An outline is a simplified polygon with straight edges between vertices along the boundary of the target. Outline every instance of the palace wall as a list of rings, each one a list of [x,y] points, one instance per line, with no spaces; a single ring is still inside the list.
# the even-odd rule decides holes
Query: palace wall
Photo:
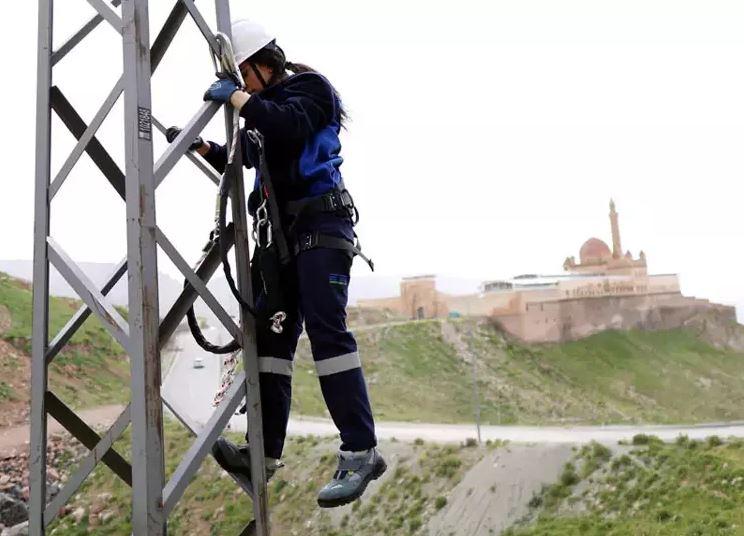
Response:
[[[678,293],[638,296],[607,296],[591,298],[563,299],[555,302],[527,303],[525,311],[520,314],[494,318],[506,332],[526,342],[561,342],[580,339],[596,333],[610,329],[624,330],[631,329],[670,329],[682,326],[686,321],[705,311],[716,310],[727,319],[736,320],[735,308],[711,303],[706,300],[685,297]]]
[[[434,280],[428,278],[405,280],[401,283],[401,297],[372,300],[359,300],[358,306],[391,310],[409,318],[441,318],[453,313],[465,316],[488,316],[497,321],[507,333],[526,342],[559,342],[578,339],[609,329],[668,329],[681,326],[686,321],[703,311],[715,310],[727,318],[736,319],[735,308],[711,303],[706,300],[685,297],[681,294],[678,275],[656,275],[632,278],[611,276],[589,280],[575,279],[564,280],[553,286],[525,288],[455,296],[441,293],[436,290]]]

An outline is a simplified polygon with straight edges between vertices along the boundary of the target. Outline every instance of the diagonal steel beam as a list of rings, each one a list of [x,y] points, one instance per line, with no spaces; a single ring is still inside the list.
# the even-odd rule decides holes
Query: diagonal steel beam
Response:
[[[122,199],[125,197],[124,175],[111,156],[103,147],[94,135],[100,125],[94,126],[100,114],[100,123],[104,120],[123,89],[119,87],[120,82],[115,86],[90,127],[85,122],[77,113],[72,105],[55,85],[52,89],[51,94],[52,107],[66,126],[79,141],[74,151],[80,151],[85,150]],[[151,49],[151,73],[154,73],[186,16],[186,9],[177,1],[157,37]],[[65,163],[70,169],[63,168],[64,176],[60,173],[53,183],[50,198],[54,197],[67,174],[72,168],[80,155],[78,153],[73,161]],[[73,36],[79,41],[100,22],[101,18],[100,14],[89,22],[92,26],[88,32],[80,36]],[[113,5],[118,6],[122,0],[114,0]],[[111,105],[107,107],[107,103],[112,100]],[[83,141],[84,136],[89,139]],[[73,43],[70,48],[74,47]]]
[[[55,65],[63,58],[78,44],[98,26],[103,19],[101,15],[97,14],[70,38],[56,51],[51,55],[51,63],[53,67]],[[110,3],[115,7],[117,7],[121,4],[121,0],[114,0]]]
[[[199,11],[192,0],[181,0],[182,4],[184,5],[213,52],[215,56],[219,57],[220,52],[218,44],[212,31]]]
[[[94,135],[85,148],[85,150],[102,173],[122,198],[125,196],[124,175],[121,170],[110,155],[103,147]],[[77,113],[74,108],[57,86],[52,86],[51,91],[51,104],[52,108],[75,137],[79,139],[86,133],[87,125]]]
[[[178,325],[183,319],[188,309],[198,297],[197,291],[190,285],[184,288],[161,323],[159,335],[161,346],[165,345],[172,335]],[[87,305],[83,305],[60,331],[49,345],[46,356],[47,366],[54,359],[90,315],[91,311]],[[194,275],[202,281],[208,281],[219,266],[220,262],[219,247],[212,247]],[[125,258],[116,267],[101,290],[101,294],[106,296],[126,272],[127,266]],[[223,239],[228,241],[228,249],[231,248],[233,235],[231,226],[229,224],[227,235]]]
[[[180,0],[176,0],[173,7],[151,47],[150,54],[151,72],[154,73],[164,56],[185,19],[187,12]]]
[[[184,456],[164,489],[164,509],[166,516],[172,511],[204,459],[209,453],[212,446],[227,424],[237,408],[245,396],[245,382],[241,372],[234,381],[223,400],[215,410],[204,428],[198,435],[196,439]]]
[[[162,182],[188,148],[193,141],[201,132],[220,108],[221,104],[211,101],[204,103],[199,110],[185,126],[178,136],[167,148],[154,166],[154,175],[156,188]]]
[[[101,437],[53,393],[47,390],[45,400],[49,414],[62,425],[79,441],[90,450],[93,450],[96,446],[101,441]],[[132,482],[131,466],[119,453],[110,448],[100,459],[118,476],[131,487]]]
[[[123,28],[122,18],[106,3],[102,0],[87,0],[90,5],[108,22],[109,22],[114,29],[120,34],[122,34]]]
[[[233,322],[232,318],[225,310],[204,283],[189,266],[185,260],[164,234],[160,228],[156,228],[156,240],[161,248],[184,276],[189,283],[217,317],[233,338],[240,342],[242,341],[242,333],[239,327]]]
[[[123,77],[120,77],[91,122],[79,138],[77,143],[58,173],[55,178],[50,187],[50,199],[53,199],[86,148],[108,115],[123,91]]]
[[[46,508],[44,514],[44,526],[47,526],[56,519],[61,509],[76,492],[106,454],[111,451],[113,445],[122,435],[130,423],[130,406],[128,405],[104,435],[79,464],[74,474],[68,478],[65,485],[50,504]]]
[[[197,299],[197,293],[195,289],[189,285],[185,287],[161,322],[159,330],[159,339],[161,347],[168,341],[179,325],[185,316],[188,310]],[[221,261],[219,246],[213,245],[207,253],[204,259],[196,270],[196,274],[201,281],[208,281],[220,265]],[[228,250],[233,246],[234,234],[232,231],[232,224],[228,224],[226,236],[220,238],[226,241],[226,246]]]
[[[126,322],[119,313],[108,301],[73,261],[50,236],[47,240],[50,261],[80,297],[99,318],[110,333],[128,353],[130,344],[129,335],[129,328]]]
[[[188,150],[184,155],[216,185],[219,185],[221,180],[221,176],[197,151]],[[153,125],[164,135],[166,134],[167,128],[153,116]]]
[[[91,314],[91,310],[87,305],[83,305],[79,309],[55,337],[49,345],[46,355],[46,362],[47,366],[51,363],[64,346],[73,336]],[[101,294],[105,296],[110,292],[127,270],[127,262],[125,257],[116,267],[101,290]]]

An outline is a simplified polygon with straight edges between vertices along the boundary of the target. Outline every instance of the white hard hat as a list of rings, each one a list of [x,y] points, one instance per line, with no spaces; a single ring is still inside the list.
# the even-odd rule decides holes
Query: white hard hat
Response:
[[[247,59],[270,43],[275,40],[274,36],[268,33],[264,27],[256,23],[246,19],[242,19],[232,22],[232,42],[235,58],[235,62],[238,66]]]

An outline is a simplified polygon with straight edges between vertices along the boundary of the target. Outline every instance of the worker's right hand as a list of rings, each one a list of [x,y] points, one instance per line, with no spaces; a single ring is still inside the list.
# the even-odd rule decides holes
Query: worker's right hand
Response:
[[[176,139],[182,130],[180,127],[172,126],[168,128],[165,135],[168,142],[171,143]],[[197,136],[194,140],[189,147],[189,150],[196,150],[200,148],[204,145],[204,141],[201,137]]]

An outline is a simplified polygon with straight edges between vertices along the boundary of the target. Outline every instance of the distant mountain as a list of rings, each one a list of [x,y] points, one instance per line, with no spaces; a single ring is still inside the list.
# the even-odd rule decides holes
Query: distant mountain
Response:
[[[94,284],[101,288],[114,272],[115,264],[107,263],[79,262],[78,266]],[[0,270],[16,278],[31,281],[33,277],[33,262],[28,260],[0,260]],[[173,303],[180,292],[182,284],[162,272],[159,275],[159,289],[161,306]],[[54,296],[77,298],[79,297],[63,277],[53,267],[50,271],[50,294]],[[115,305],[127,306],[128,302],[128,295],[126,274],[107,295],[109,301]]]
[[[359,299],[381,298],[399,295],[400,276],[362,276],[352,277],[349,292],[349,304],[354,306]],[[208,286],[215,296],[230,314],[237,314],[238,308],[225,279],[220,270],[214,276]],[[159,288],[161,309],[170,306],[181,292],[182,282],[161,272],[159,276]],[[115,265],[111,263],[82,262],[77,264],[95,284],[101,288],[113,272]],[[31,281],[33,276],[33,266],[31,260],[0,260],[0,271],[20,279]],[[460,293],[475,292],[480,281],[451,278],[441,278],[436,282],[440,291],[451,293]],[[50,293],[55,296],[78,298],[76,293],[56,270],[52,269],[50,273]],[[125,276],[107,296],[114,305],[127,305],[128,297]],[[203,316],[211,317],[206,307],[197,305],[197,313]]]

